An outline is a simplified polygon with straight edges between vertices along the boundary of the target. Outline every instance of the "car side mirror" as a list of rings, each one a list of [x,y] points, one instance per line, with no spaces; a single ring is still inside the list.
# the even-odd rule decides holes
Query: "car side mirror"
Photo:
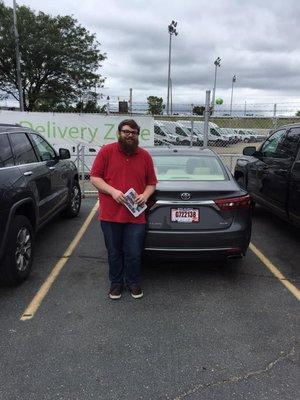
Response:
[[[70,151],[68,149],[60,148],[59,151],[59,158],[62,159],[67,159],[71,158]]]
[[[243,151],[243,155],[249,156],[253,156],[255,152],[256,153],[257,153],[256,148],[257,147],[252,146],[248,146],[244,148]]]

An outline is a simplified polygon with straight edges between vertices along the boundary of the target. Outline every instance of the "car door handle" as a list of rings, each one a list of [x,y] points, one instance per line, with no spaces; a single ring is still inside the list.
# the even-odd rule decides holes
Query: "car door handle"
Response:
[[[25,176],[29,176],[33,174],[33,171],[27,171],[22,174]]]
[[[47,168],[50,170],[55,170],[56,167],[54,166],[52,166]]]

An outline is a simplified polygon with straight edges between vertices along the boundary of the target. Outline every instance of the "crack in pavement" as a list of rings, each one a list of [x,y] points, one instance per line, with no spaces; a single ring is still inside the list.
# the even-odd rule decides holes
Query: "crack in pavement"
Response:
[[[278,358],[271,362],[264,368],[257,370],[248,372],[243,375],[239,375],[230,377],[228,379],[224,379],[220,381],[197,385],[193,388],[184,393],[181,394],[172,400],[181,400],[190,395],[193,394],[202,389],[204,389],[225,384],[235,383],[267,372],[274,368],[276,364],[285,359],[295,354],[295,346],[290,351],[290,352],[285,354],[281,352],[282,353]]]

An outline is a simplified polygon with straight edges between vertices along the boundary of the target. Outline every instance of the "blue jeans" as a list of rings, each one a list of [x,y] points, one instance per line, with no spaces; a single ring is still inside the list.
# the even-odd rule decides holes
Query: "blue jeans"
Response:
[[[103,232],[108,255],[109,271],[109,279],[112,285],[117,283],[121,284],[125,283],[129,285],[140,283],[140,274],[141,254],[143,249],[145,234],[145,230],[146,224],[122,223],[101,221],[101,227]]]

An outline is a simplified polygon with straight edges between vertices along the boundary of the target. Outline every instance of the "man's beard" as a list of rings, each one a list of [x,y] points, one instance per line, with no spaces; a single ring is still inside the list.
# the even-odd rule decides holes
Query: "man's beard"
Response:
[[[119,136],[118,141],[123,152],[127,154],[127,155],[131,155],[134,154],[138,146],[139,142],[138,138],[136,137],[131,138],[131,140],[127,138],[122,138],[124,137]]]

